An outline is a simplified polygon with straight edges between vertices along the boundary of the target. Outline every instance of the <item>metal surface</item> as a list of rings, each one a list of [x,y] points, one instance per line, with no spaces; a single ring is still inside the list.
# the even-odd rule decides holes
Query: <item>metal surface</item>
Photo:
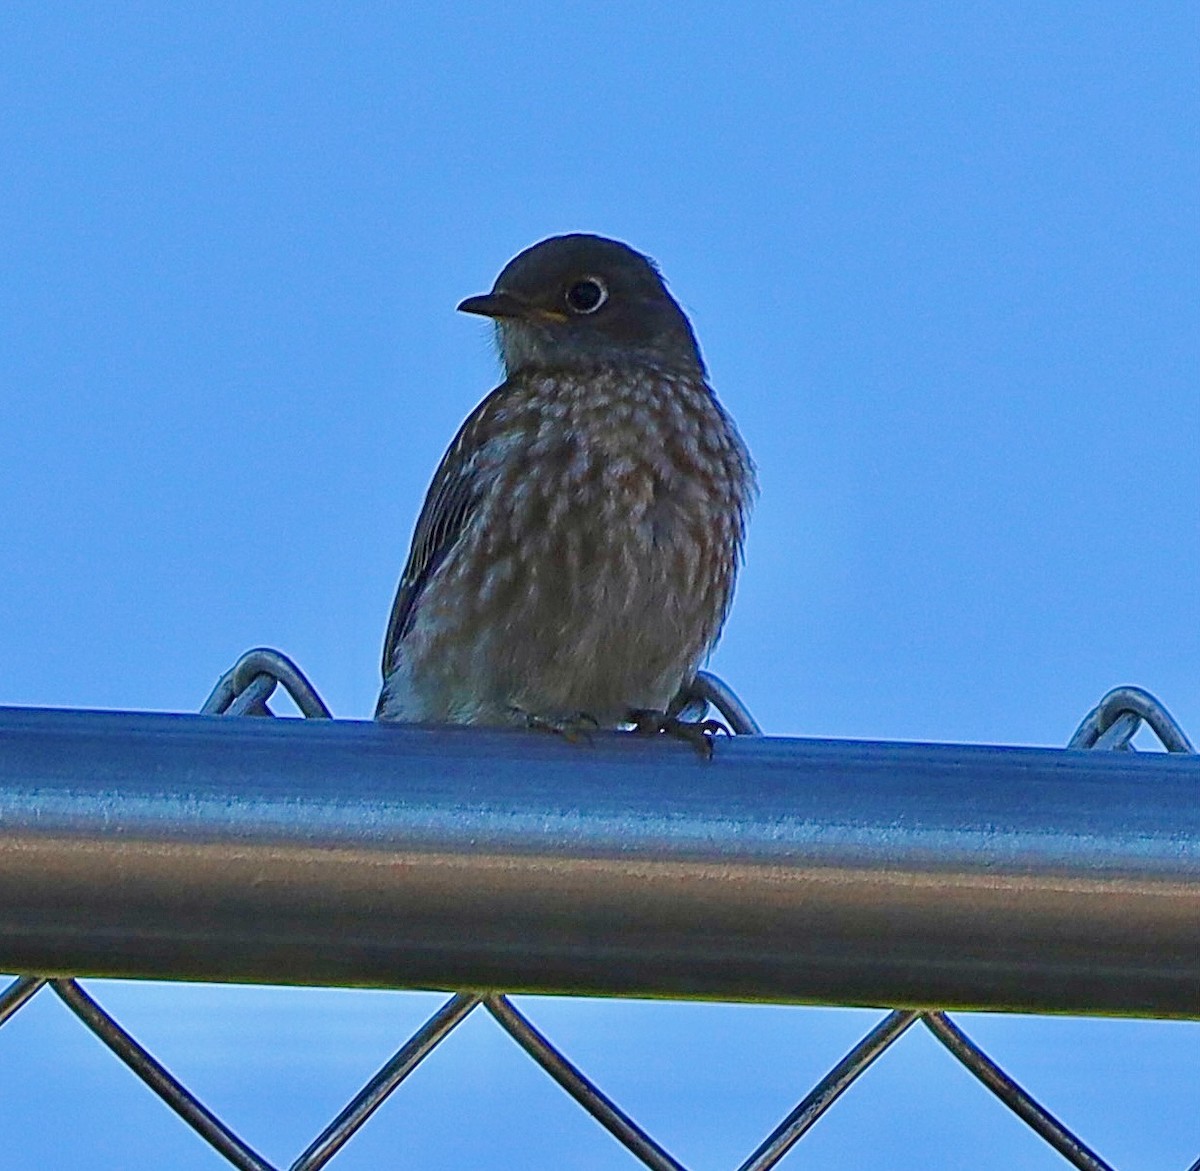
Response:
[[[1125,686],[1110,690],[1084,719],[1068,744],[1069,748],[1125,749],[1136,732],[1144,721],[1169,753],[1195,753],[1195,749],[1181,727],[1154,696],[1142,688]]]
[[[83,1023],[152,1090],[171,1105],[173,1110],[240,1171],[273,1171],[272,1166],[222,1122],[107,1013],[73,980],[57,980],[52,982],[53,989]]]
[[[581,745],[531,733],[372,724],[0,709],[0,970],[304,983],[483,988],[1190,1016],[1200,1013],[1200,760],[1181,755],[748,738],[721,740],[710,763],[682,744],[607,733]]]
[[[6,1021],[48,983],[44,978],[24,976],[12,981],[0,994],[0,1026]]]
[[[737,1171],[766,1171],[775,1166],[824,1114],[851,1084],[913,1024],[921,1017],[911,1010],[894,1010],[880,1021],[818,1084],[789,1114]]]
[[[355,1096],[351,1101],[292,1165],[290,1171],[317,1171],[330,1160],[385,1101],[399,1085],[481,1002],[478,995],[459,993],[449,999]]]
[[[762,730],[749,710],[732,688],[716,675],[706,671],[699,671],[690,689],[690,695],[699,700],[713,705],[735,735],[762,735]]]
[[[673,1157],[588,1079],[521,1014],[505,996],[492,995],[484,1002],[489,1012],[525,1051],[536,1062],[580,1105],[617,1140],[653,1171],[688,1171]]]
[[[331,713],[306,675],[289,656],[270,648],[255,648],[243,654],[229,671],[220,677],[200,712],[209,715],[244,715],[267,716],[274,715],[266,704],[278,685],[282,686],[305,718],[331,718]]]
[[[990,1090],[1009,1106],[1032,1130],[1081,1171],[1113,1171],[1112,1167],[1070,1131],[1046,1109],[1039,1104],[967,1037],[943,1012],[923,1013],[922,1022],[947,1049]]]
[[[545,1037],[504,995],[461,992],[450,998],[385,1064],[291,1166],[291,1171],[316,1171],[334,1157],[408,1075],[481,1003],[514,1040],[584,1109],[642,1164],[658,1171],[684,1171],[680,1164]],[[742,1164],[740,1171],[770,1171],[850,1086],[919,1019],[986,1088],[1079,1171],[1111,1171],[1111,1166],[998,1066],[942,1011],[895,1010],[885,1017],[826,1075]],[[72,979],[25,976],[13,981],[0,995],[0,1025],[49,985],[127,1067],[232,1165],[244,1171],[276,1171],[182,1085]],[[218,683],[204,710],[227,715],[274,716],[267,700],[281,683],[302,713],[312,718],[328,718],[328,710],[297,665],[276,651],[250,651]],[[1192,752],[1190,742],[1157,698],[1138,688],[1119,688],[1105,696],[1079,727],[1070,747],[1133,753],[1132,737],[1144,723],[1171,753]],[[735,693],[720,680],[702,673],[684,706],[688,719],[704,719],[711,701],[735,733],[759,734],[758,725]],[[1200,1159],[1189,1170],[1200,1171]]]

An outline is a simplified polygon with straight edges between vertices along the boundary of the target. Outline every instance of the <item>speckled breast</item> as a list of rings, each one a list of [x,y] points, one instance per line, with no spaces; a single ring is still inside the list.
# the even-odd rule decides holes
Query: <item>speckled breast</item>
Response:
[[[717,638],[729,606],[753,484],[750,460],[735,428],[703,381],[642,369],[556,377],[543,374],[515,383],[493,404],[473,470],[484,486],[484,496],[465,533],[429,584],[407,648],[433,676],[447,718],[504,723],[526,714],[559,716],[585,713],[604,725],[622,722],[631,708],[663,708],[704,658]]]

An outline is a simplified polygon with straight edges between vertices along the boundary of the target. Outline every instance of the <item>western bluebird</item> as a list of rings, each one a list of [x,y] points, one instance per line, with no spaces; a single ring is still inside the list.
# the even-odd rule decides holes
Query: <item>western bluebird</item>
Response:
[[[631,724],[650,731],[675,724],[666,713],[714,646],[729,609],[755,483],[752,460],[731,419],[714,397],[691,326],[652,261],[622,243],[593,235],[577,234],[549,238],[519,254],[503,269],[491,292],[462,301],[459,310],[493,318],[506,377],[469,415],[438,467],[422,508],[389,622],[383,657],[384,684],[375,715],[384,720],[539,726],[563,730]]]

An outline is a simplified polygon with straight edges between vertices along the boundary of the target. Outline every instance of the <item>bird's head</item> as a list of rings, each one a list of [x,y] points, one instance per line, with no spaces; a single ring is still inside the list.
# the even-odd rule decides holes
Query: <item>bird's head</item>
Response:
[[[520,253],[503,269],[490,293],[465,299],[458,310],[494,318],[501,357],[509,376],[521,370],[586,368],[599,365],[652,364],[664,369],[703,377],[704,367],[691,326],[651,260],[618,241],[588,234],[573,234],[549,238]]]

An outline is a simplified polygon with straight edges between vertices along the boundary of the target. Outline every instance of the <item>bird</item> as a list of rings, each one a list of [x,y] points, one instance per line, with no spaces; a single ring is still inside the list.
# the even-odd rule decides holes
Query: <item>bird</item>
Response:
[[[618,728],[686,735],[696,729],[678,718],[688,687],[718,640],[730,608],[757,484],[752,458],[730,415],[716,399],[690,322],[652,260],[620,241],[584,232],[546,238],[517,255],[502,269],[490,292],[462,300],[458,310],[492,319],[505,379],[467,417],[440,462],[421,508],[388,623],[376,717],[381,721],[522,726],[588,738],[591,729]],[[706,755],[711,755],[712,721],[701,721]]]

